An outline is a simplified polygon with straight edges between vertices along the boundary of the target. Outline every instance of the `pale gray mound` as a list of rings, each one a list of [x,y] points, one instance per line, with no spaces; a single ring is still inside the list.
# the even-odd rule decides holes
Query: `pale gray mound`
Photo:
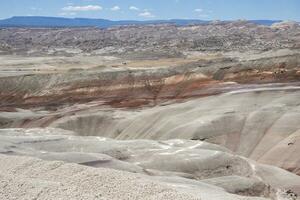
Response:
[[[0,199],[37,199],[41,200],[48,199],[74,199],[82,200],[99,199],[103,200],[108,199],[112,200],[129,199],[146,199],[150,200],[161,199],[172,200],[174,199],[191,200],[201,199],[195,195],[189,194],[183,191],[178,190],[174,187],[170,187],[165,184],[160,183],[156,181],[151,181],[141,176],[103,168],[99,169],[91,168],[74,164],[65,164],[62,162],[48,162],[36,159],[23,157],[14,157],[0,155],[0,175],[1,179],[0,186]]]
[[[119,139],[146,139],[165,140],[177,138],[211,142],[225,147],[243,156],[247,157],[265,164],[269,164],[284,168],[296,174],[300,175],[300,162],[299,157],[300,143],[300,106],[299,102],[300,96],[300,89],[299,85],[283,86],[278,87],[271,84],[261,88],[249,88],[245,87],[240,90],[235,91],[216,96],[212,96],[190,100],[186,102],[154,107],[152,108],[145,108],[136,112],[130,111],[116,110],[112,113],[108,123],[98,123],[93,125],[94,121],[86,118],[88,126],[97,127],[97,131],[91,134],[107,137]],[[75,131],[82,130],[86,127],[87,132],[91,129],[76,119],[86,116],[87,113],[79,113],[74,118],[64,117],[54,122],[49,126],[59,127]],[[98,116],[105,115],[99,111]],[[79,130],[78,126],[82,126]]]
[[[79,131],[75,132],[52,128],[32,129],[0,129],[0,150],[1,154],[36,157],[45,160],[75,163],[96,168],[107,168],[134,173],[169,184],[173,187],[187,189],[190,185],[197,190],[190,193],[200,195],[204,199],[224,199],[227,193],[229,200],[232,194],[242,198],[257,197],[279,199],[290,198],[295,199],[295,195],[300,195],[300,183],[299,170],[300,112],[299,105],[300,91],[299,83],[291,84],[268,84],[257,87],[253,85],[243,86],[238,90],[220,95],[194,99],[180,103],[169,104],[133,110],[93,107],[83,104],[57,111],[54,115],[48,113],[44,114],[40,111],[17,110],[17,112],[3,112],[2,116],[12,119],[17,116],[21,119],[18,123],[25,123],[24,127],[31,127],[35,123],[42,124],[50,119],[49,125]],[[86,136],[93,132],[97,135],[125,140],[118,140],[92,136]],[[28,116],[32,115],[34,119],[28,122],[23,121],[22,115]],[[258,164],[241,156],[267,164],[266,166]],[[81,110],[73,115],[68,115],[64,113],[75,110]],[[293,173],[274,167],[267,165],[273,165],[281,167]],[[277,192],[283,190],[283,197],[277,197],[282,195]],[[223,191],[221,195],[214,190]],[[204,188],[210,187],[209,192]],[[55,115],[60,115],[59,120]]]
[[[0,186],[0,198],[9,200],[12,199],[37,199],[41,200],[48,199],[71,199],[86,200],[95,199],[104,200],[108,199],[112,200],[139,199],[155,200],[159,199],[170,200],[208,199],[237,200],[262,200],[266,198],[245,197],[229,194],[219,188],[199,183],[196,185],[184,183],[185,185],[173,182],[172,184],[167,182],[154,180],[141,175],[101,168],[96,169],[74,164],[66,164],[62,162],[49,162],[27,157],[20,157],[0,155],[0,175],[1,179]]]
[[[90,137],[72,136],[69,131],[58,129],[2,129],[0,133],[0,174],[3,180],[1,187],[8,199],[21,198],[17,195],[29,195],[28,198],[40,193],[37,199],[46,199],[51,196],[64,199],[72,198],[83,199],[98,199],[94,196],[101,193],[101,197],[108,199],[186,199],[193,198],[222,200],[227,199],[262,199],[266,198],[279,199],[277,191],[292,191],[295,195],[299,194],[300,177],[278,168],[269,166],[262,166],[254,162],[233,154],[230,150],[220,146],[199,141],[183,140],[154,141],[150,140],[135,140],[121,141],[98,137]],[[122,195],[106,191],[111,189],[116,190],[126,184],[127,195]],[[76,163],[82,165],[66,164],[59,162],[49,162],[23,157],[16,157],[16,155],[36,157],[45,160],[55,161],[59,160],[69,163]],[[21,185],[21,192],[15,189],[16,185]],[[93,189],[85,188],[84,184],[89,185]],[[126,178],[115,178],[124,174]],[[161,187],[163,192],[156,189]],[[117,187],[113,184],[117,181]],[[131,185],[131,181],[137,184]],[[138,196],[144,193],[144,197]],[[124,171],[119,172],[111,169]],[[125,191],[121,188],[120,193]],[[143,184],[144,179],[148,180]],[[83,196],[88,194],[93,196]],[[111,181],[104,182],[107,179]],[[167,187],[172,189],[163,189]]]
[[[266,164],[278,166],[294,173],[300,175],[300,162],[299,158],[300,144],[300,106],[299,102],[300,96],[300,87],[299,82],[285,84],[243,85],[240,89],[219,95],[194,99],[181,103],[172,103],[168,105],[160,105],[150,108],[145,108],[138,110],[131,110],[113,109],[109,112],[95,109],[79,112],[71,116],[66,116],[52,120],[49,126],[72,130],[76,132],[80,135],[93,135],[125,140],[132,139],[137,139],[166,140],[179,138],[210,142],[223,146],[238,154],[260,162]]]

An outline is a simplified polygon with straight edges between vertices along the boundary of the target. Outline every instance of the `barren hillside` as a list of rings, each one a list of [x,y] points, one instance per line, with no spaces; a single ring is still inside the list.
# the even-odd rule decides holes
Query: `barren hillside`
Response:
[[[264,200],[299,199],[300,191],[300,25],[292,22],[283,22],[268,26],[259,25],[244,21],[230,22],[213,22],[205,25],[185,26],[163,25],[125,26],[106,29],[88,28],[0,28],[0,199],[192,199],[206,200],[219,199]]]

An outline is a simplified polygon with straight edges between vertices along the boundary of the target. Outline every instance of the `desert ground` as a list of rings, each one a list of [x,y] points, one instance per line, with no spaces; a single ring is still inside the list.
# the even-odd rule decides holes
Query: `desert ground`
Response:
[[[283,22],[268,26],[259,25],[244,21],[220,23],[214,22],[209,24],[189,26],[159,25],[127,26],[104,29],[90,28],[0,28],[0,199],[34,199],[38,200],[55,199],[125,199],[145,199],[256,200],[295,200],[300,198],[300,25],[292,22]]]

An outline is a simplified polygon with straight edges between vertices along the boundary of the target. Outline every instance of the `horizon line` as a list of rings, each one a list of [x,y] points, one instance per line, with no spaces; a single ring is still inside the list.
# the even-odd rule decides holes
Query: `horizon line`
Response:
[[[289,21],[300,22],[300,21],[293,20],[287,19],[245,19],[238,18],[236,19],[206,19],[188,18],[171,18],[165,19],[161,18],[155,19],[147,19],[143,20],[137,19],[115,19],[101,18],[83,17],[76,17],[58,16],[32,15],[33,16],[20,15],[17,15],[13,16],[5,18],[0,18],[0,20],[5,20],[10,19],[16,17],[25,17],[23,18],[29,17],[27,18],[34,17],[53,18],[72,19],[84,19],[99,20],[118,21],[158,21],[177,20],[186,20],[205,21],[254,21],[258,20],[263,21],[263,20],[270,21]]]

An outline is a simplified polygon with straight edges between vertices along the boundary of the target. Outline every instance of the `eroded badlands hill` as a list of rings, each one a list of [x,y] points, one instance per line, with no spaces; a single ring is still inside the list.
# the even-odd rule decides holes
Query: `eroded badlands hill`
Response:
[[[0,155],[0,174],[2,178],[1,187],[7,191],[0,193],[0,197],[9,199],[18,198],[30,198],[45,199],[49,198],[100,199],[207,199],[246,199],[260,199],[296,199],[300,189],[300,177],[278,168],[259,164],[241,157],[234,155],[228,150],[219,146],[203,142],[184,140],[155,141],[143,140],[118,141],[99,137],[84,137],[72,136],[73,132],[68,132],[57,129],[3,129],[0,134],[1,139],[0,152],[9,156]],[[69,163],[76,163],[91,167],[85,167],[73,164],[65,164],[61,162],[49,162],[23,157],[15,157],[15,155],[36,157],[46,160],[57,160]],[[125,172],[116,171],[110,169],[117,169]]]
[[[276,24],[270,27],[257,25],[242,21],[230,23],[214,23],[206,25],[179,27],[167,25],[121,27],[101,30],[84,28],[72,29],[39,29],[9,28],[0,30],[0,154],[0,197],[4,199],[47,199],[51,198],[76,199],[297,199],[300,194],[300,125],[300,26],[292,22]]]

